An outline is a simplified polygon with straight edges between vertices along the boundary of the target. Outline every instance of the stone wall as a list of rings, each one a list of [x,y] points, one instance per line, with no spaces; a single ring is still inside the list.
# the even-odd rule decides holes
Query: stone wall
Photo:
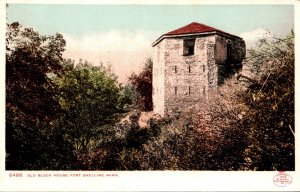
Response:
[[[167,114],[171,115],[178,110],[180,110],[191,106],[208,97],[209,90],[216,89],[218,85],[222,84],[224,80],[231,72],[233,68],[241,63],[245,55],[244,41],[239,39],[229,38],[221,35],[213,34],[214,35],[200,36],[194,36],[195,40],[194,55],[184,56],[184,39],[189,39],[192,37],[168,38],[164,39],[153,48],[153,94],[154,112],[163,116]],[[231,46],[231,50],[229,53],[227,47],[229,45]]]
[[[217,87],[218,83],[218,67],[216,63],[215,56],[215,51],[216,47],[215,45],[215,41],[208,41],[206,45],[207,57],[208,75],[207,73],[208,79],[208,88],[210,89],[214,89]]]
[[[208,61],[208,52],[206,51],[210,44],[214,44],[214,36],[204,36],[202,37],[196,37],[195,42],[194,55],[187,56],[183,56],[183,50],[184,48],[183,43],[185,38],[172,38],[166,39],[166,50],[168,50],[167,54],[166,52],[165,65],[165,113],[171,114],[178,110],[185,108],[197,103],[201,100],[206,98],[208,87],[208,71],[209,66],[207,65]],[[212,54],[211,64],[214,65],[213,55]],[[212,66],[215,70],[217,68]]]
[[[152,98],[153,102],[153,108],[154,112],[163,116],[165,112],[164,111],[164,99],[165,87],[164,83],[165,75],[165,53],[166,55],[165,46],[165,41],[164,39],[161,43],[154,47],[153,52],[153,90],[152,88],[153,92]]]
[[[242,68],[242,61],[245,57],[245,51],[246,53],[245,45],[244,41],[242,39],[227,37],[219,35],[216,35],[216,46],[215,61],[218,67],[218,85],[222,84],[226,78],[235,73]]]

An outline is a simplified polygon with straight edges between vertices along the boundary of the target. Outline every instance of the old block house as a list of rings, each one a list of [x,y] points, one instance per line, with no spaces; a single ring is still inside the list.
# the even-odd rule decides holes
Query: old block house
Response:
[[[161,36],[152,44],[153,50],[153,102],[154,112],[162,116],[167,115],[171,115],[178,110],[181,110],[195,104],[209,96],[209,91],[216,88],[223,83],[224,79],[233,74],[242,68],[242,61],[245,57],[245,43],[242,38],[202,24],[194,22],[185,26],[170,32],[166,33]]]

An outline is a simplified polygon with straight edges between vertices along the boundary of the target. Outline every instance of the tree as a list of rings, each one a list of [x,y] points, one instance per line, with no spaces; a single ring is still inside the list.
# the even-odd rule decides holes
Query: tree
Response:
[[[132,113],[129,117],[130,121],[120,122],[113,125],[108,126],[110,131],[107,131],[105,135],[101,135],[101,139],[99,139],[94,143],[94,147],[89,150],[89,153],[81,154],[80,155],[79,159],[84,168],[84,169],[93,170],[142,170],[140,169],[146,170],[153,169],[152,166],[156,168],[160,166],[161,167],[159,163],[148,160],[150,156],[152,156],[151,152],[145,150],[145,148],[158,138],[161,132],[160,127],[160,122],[153,119],[148,120],[147,128],[141,128],[138,123],[138,120],[142,112],[137,111]]]
[[[50,76],[58,75],[61,71],[62,52],[64,51],[65,41],[60,33],[53,36],[42,36],[37,32],[30,28],[24,28],[17,22],[11,24],[7,24],[6,43],[6,169],[46,169],[53,168],[50,162],[57,162],[62,156],[54,149],[49,148],[52,142],[51,127],[55,120],[60,114],[60,109],[59,104],[56,99],[56,87],[52,82]]]
[[[129,78],[129,82],[131,83],[135,90],[137,94],[136,100],[136,104],[139,109],[147,111],[151,111],[153,109],[152,96],[152,68],[153,64],[151,59],[148,59],[146,62],[144,67],[141,73],[137,75],[134,72]]]
[[[128,84],[129,85],[122,86],[120,101],[120,104],[125,107],[122,109],[125,111],[128,111],[133,108],[134,100],[135,102],[136,98],[134,87],[132,85]]]
[[[293,31],[285,38],[274,38],[268,39],[264,38],[260,40],[257,48],[249,51],[248,63],[255,65],[258,72],[253,80],[244,96],[244,103],[248,106],[249,110],[243,120],[244,124],[248,126],[247,132],[248,136],[248,146],[244,153],[246,164],[246,169],[261,170],[295,170],[295,139],[294,134],[295,130],[294,119],[294,98],[294,39]]]
[[[64,63],[64,69],[61,76],[57,77],[55,81],[58,85],[60,94],[59,101],[63,111],[63,115],[61,117],[61,127],[68,129],[68,137],[74,143],[77,152],[86,151],[91,143],[93,143],[93,139],[101,139],[101,135],[105,132],[105,125],[112,124],[118,120],[117,116],[123,107],[120,103],[121,89],[114,74],[107,68],[94,66],[87,62],[81,62],[76,65],[70,60],[66,60]]]

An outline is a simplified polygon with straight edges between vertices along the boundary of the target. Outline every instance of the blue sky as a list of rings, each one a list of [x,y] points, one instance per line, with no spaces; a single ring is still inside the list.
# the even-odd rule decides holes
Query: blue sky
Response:
[[[131,31],[144,30],[157,31],[163,33],[185,25],[194,21],[202,23],[236,34],[262,27],[266,28],[276,34],[285,34],[287,30],[293,27],[294,15],[293,5],[179,5],[85,5],[60,5],[30,4],[10,4],[8,10],[8,22],[18,21],[27,26],[27,25],[36,28],[43,34],[53,34],[59,31],[75,35],[113,30]]]
[[[37,4],[9,4],[7,11],[7,23],[18,21],[24,26],[33,28],[43,35],[52,35],[58,32],[63,34],[67,42],[65,56],[76,60],[80,58],[88,60],[96,64],[100,62],[109,63],[114,66],[116,74],[120,76],[121,81],[124,81],[129,74],[140,70],[146,58],[151,56],[151,43],[161,35],[167,32],[178,28],[193,22],[199,22],[236,35],[243,37],[248,45],[250,45],[265,32],[269,32],[273,35],[286,35],[294,26],[294,9],[293,5],[129,5],[110,5],[64,4],[57,5]]]

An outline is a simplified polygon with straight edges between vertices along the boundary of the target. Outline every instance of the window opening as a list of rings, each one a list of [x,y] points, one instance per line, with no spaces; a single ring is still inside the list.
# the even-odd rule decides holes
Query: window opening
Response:
[[[194,55],[194,49],[195,43],[195,39],[187,39],[183,41],[184,45],[183,54],[185,56]]]

